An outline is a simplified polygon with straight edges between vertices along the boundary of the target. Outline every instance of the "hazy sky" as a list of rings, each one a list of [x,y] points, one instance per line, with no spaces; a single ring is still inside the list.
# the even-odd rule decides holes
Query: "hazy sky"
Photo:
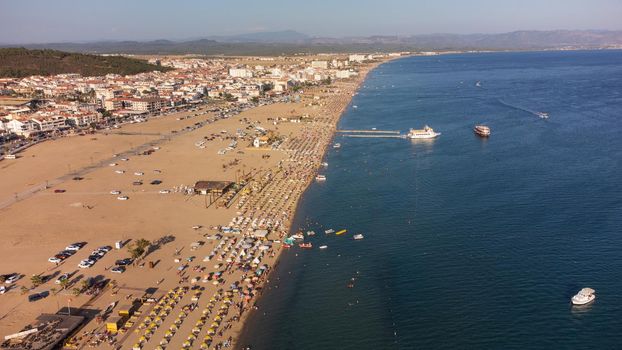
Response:
[[[72,41],[177,39],[291,29],[314,36],[404,35],[434,33],[490,33],[520,30],[582,29],[622,30],[622,0],[217,0],[0,0],[0,43],[35,43]]]

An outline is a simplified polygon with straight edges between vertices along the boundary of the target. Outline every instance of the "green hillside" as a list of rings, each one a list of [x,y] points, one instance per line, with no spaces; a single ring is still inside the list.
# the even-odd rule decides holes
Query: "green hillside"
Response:
[[[98,76],[112,73],[124,75],[128,75],[157,70],[166,71],[171,69],[150,64],[145,61],[121,56],[102,56],[65,52],[53,50],[32,50],[21,48],[0,48],[0,77],[23,77],[33,75],[52,75],[66,73],[78,73],[84,76]]]

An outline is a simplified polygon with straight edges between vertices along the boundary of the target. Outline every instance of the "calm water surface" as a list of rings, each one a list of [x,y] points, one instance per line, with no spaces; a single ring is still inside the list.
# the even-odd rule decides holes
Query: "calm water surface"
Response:
[[[340,128],[402,130],[427,124],[443,134],[436,141],[412,141],[400,139],[358,139],[335,136],[343,148],[328,153],[327,182],[310,186],[300,205],[294,226],[317,231],[314,246],[328,245],[327,251],[291,249],[284,257],[242,339],[256,349],[609,349],[622,348],[622,100],[622,51],[592,52],[503,53],[406,58],[383,65],[371,73],[349,109],[341,120]],[[568,299],[582,287],[596,288],[598,297],[595,303],[583,309],[571,308]],[[479,122],[491,126],[492,136],[486,141],[475,136],[471,128]],[[322,233],[326,228],[348,228],[348,234],[338,237]],[[352,233],[364,233],[364,241],[352,241]],[[551,114],[547,121],[536,116],[537,110]],[[345,287],[350,278],[356,277],[354,289]]]

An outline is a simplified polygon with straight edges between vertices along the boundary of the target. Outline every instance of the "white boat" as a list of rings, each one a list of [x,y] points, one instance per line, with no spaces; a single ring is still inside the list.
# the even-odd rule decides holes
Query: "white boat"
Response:
[[[317,175],[315,178],[316,181],[326,181],[326,176],[324,175]]]
[[[333,146],[334,149],[337,149],[341,147],[341,144],[339,143],[335,143]]]
[[[591,302],[596,299],[595,290],[591,288],[582,288],[577,294],[573,296],[571,300],[573,305],[583,305],[587,304]]]
[[[491,132],[490,128],[488,126],[482,125],[476,125],[474,128],[474,132],[478,135],[483,137],[487,137],[490,136]]]
[[[547,119],[549,118],[549,114],[544,112],[536,112],[536,113],[539,117],[543,119]]]
[[[410,129],[408,134],[407,137],[411,139],[429,139],[438,137],[438,136],[442,134],[440,133],[435,132],[432,128],[426,125],[423,129]]]
[[[328,163],[327,162],[323,162],[322,161],[321,166],[326,167],[328,167]]]
[[[359,107],[357,105],[353,105],[353,108],[356,109]]]
[[[0,294],[4,294],[6,291],[6,287],[4,286],[0,286]]]
[[[361,240],[365,237],[361,234],[357,234],[353,236],[353,239],[356,240]]]
[[[333,229],[328,229],[324,231],[326,232],[324,233],[329,234],[333,233],[336,231]]]
[[[327,245],[323,245],[318,247],[320,248],[318,249],[323,249],[321,250],[326,249],[329,247]]]
[[[293,235],[290,237],[296,240],[304,240],[304,236],[300,233],[298,233]]]
[[[307,236],[315,236],[316,233],[313,231],[308,231],[306,232]]]

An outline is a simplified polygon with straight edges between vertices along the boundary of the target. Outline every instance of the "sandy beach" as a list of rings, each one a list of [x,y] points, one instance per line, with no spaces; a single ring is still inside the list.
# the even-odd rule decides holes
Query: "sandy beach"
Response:
[[[42,313],[54,313],[67,306],[75,310],[105,310],[112,302],[116,305],[107,316],[116,315],[121,305],[134,303],[136,310],[116,336],[105,334],[106,322],[89,321],[68,344],[69,348],[95,347],[104,349],[209,348],[232,347],[282,249],[281,241],[290,233],[290,223],[301,195],[316,175],[326,149],[330,144],[339,118],[368,72],[376,66],[378,62],[362,66],[356,78],[305,90],[299,102],[283,102],[254,108],[218,121],[206,106],[199,111],[173,114],[91,135],[66,137],[34,146],[22,153],[20,159],[0,161],[0,229],[4,244],[0,248],[1,274],[18,273],[23,276],[0,299],[0,336],[17,332]],[[128,266],[123,274],[110,273],[116,260],[130,257],[127,249],[111,249],[92,268],[80,269],[77,264],[100,246],[113,246],[116,241],[135,241],[141,238],[149,240],[153,246],[144,257]],[[243,184],[237,193],[228,193],[210,205],[210,196],[186,194],[187,189],[200,180],[237,182]],[[277,147],[252,148],[252,131],[257,126],[270,130],[283,141]],[[89,277],[110,282],[95,295],[74,295],[73,290]],[[73,242],[86,242],[86,246],[58,265],[46,260]],[[153,288],[157,303],[139,303],[134,300],[143,296],[147,288]],[[27,294],[50,290],[51,296],[29,304]],[[70,286],[65,290],[53,282],[63,273],[70,273]],[[45,283],[33,289],[30,275],[47,276]],[[265,229],[270,232],[266,239],[253,238],[256,229]],[[275,124],[275,118],[292,118],[308,115],[300,122],[281,121]],[[217,154],[233,142],[238,145],[224,154]],[[148,156],[141,153],[148,149],[155,151]]]

